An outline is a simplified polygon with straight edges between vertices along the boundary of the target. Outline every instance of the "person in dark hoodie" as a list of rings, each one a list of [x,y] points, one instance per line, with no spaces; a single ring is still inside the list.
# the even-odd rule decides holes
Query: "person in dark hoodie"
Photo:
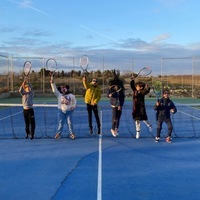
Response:
[[[158,100],[154,106],[154,110],[156,110],[157,126],[157,134],[155,140],[155,142],[158,142],[160,140],[160,136],[162,128],[162,125],[164,121],[167,125],[168,129],[167,137],[166,138],[166,142],[171,143],[171,135],[173,128],[173,126],[171,120],[171,113],[174,114],[177,112],[176,106],[175,106],[173,102],[169,97],[170,93],[169,90],[165,89],[164,91],[163,89],[163,96],[159,101]]]
[[[114,136],[112,137],[116,137],[118,136],[118,132],[120,121],[120,120],[122,113],[122,108],[124,104],[125,98],[125,94],[124,90],[125,90],[123,82],[120,78],[120,73],[118,70],[114,70],[113,73],[113,80],[112,78],[109,82],[109,89],[106,96],[110,98],[110,104],[112,108],[112,119],[111,130],[111,134]]]
[[[34,138],[36,125],[35,124],[35,119],[33,106],[33,102],[34,92],[31,85],[28,81],[28,78],[26,81],[25,79],[19,89],[19,93],[20,93],[22,97],[23,113],[25,124],[26,139],[30,136],[31,141]]]
[[[61,86],[60,86],[57,88],[54,82],[54,79],[52,75],[50,81],[52,90],[55,96],[57,97],[58,101],[58,127],[57,132],[55,136],[55,140],[56,139],[60,138],[62,133],[65,121],[67,121],[68,128],[69,132],[69,135],[71,139],[75,139],[76,136],[75,135],[73,125],[73,113],[77,102],[75,96],[71,93],[69,89],[69,85]]]

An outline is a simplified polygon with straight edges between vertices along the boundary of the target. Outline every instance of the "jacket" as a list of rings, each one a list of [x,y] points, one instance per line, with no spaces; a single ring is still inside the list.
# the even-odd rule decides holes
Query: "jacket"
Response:
[[[99,100],[100,102],[101,96],[101,91],[99,85],[94,86],[92,83],[88,83],[87,80],[83,80],[83,85],[86,90],[85,97],[85,103],[88,104],[92,105],[97,104],[98,104]]]
[[[159,100],[159,104],[157,107],[156,103],[154,106],[154,110],[157,110],[156,114],[156,118],[158,121],[158,119],[162,121],[169,119],[170,119],[171,113],[170,115],[170,110],[173,109],[174,109],[173,115],[174,114],[177,112],[177,109],[173,102],[169,99],[171,98],[163,98]]]
[[[55,96],[57,97],[58,101],[58,109],[59,109],[63,110],[61,111],[65,113],[68,111],[72,110],[76,107],[76,103],[77,103],[76,99],[74,95],[70,93],[66,94],[63,94],[59,92],[55,84],[56,83],[51,83],[52,90]]]

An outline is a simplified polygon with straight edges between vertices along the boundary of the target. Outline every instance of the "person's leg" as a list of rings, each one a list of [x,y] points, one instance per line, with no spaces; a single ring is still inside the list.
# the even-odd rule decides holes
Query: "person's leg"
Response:
[[[136,139],[139,139],[140,135],[140,121],[139,120],[135,120],[136,134]]]
[[[69,111],[66,113],[67,117],[66,115],[67,119],[67,124],[70,135],[71,140],[72,139],[75,139],[75,135],[73,125],[73,112],[75,111],[72,110],[70,111]]]
[[[56,140],[58,137],[59,139],[62,133],[63,128],[66,116],[65,112],[64,114],[59,108],[58,113],[58,127],[57,132],[55,136]]]
[[[118,110],[117,108],[116,113],[116,125],[115,130],[116,134],[118,134],[118,130],[120,122],[121,114],[122,114],[122,110]]]
[[[31,127],[31,139],[33,139],[35,134],[35,126],[36,128],[35,121],[34,111],[35,110],[31,109],[29,111],[29,116]]]
[[[149,130],[149,132],[152,132],[152,127],[151,123],[147,120],[143,120],[144,124],[145,123]]]
[[[171,136],[173,128],[173,126],[171,120],[172,119],[169,119],[165,121],[167,125],[168,129],[167,138],[166,136],[166,141],[169,143],[171,143]]]
[[[92,105],[88,104],[87,105],[88,119],[89,126],[90,132],[91,135],[93,132],[92,119]]]
[[[116,115],[117,111],[115,107],[113,108],[112,109],[112,122],[111,126],[114,131],[116,127],[116,123],[117,119],[116,120],[117,114]]]
[[[98,111],[98,106],[96,105],[93,106],[93,111],[96,121],[98,130],[98,134],[100,134],[100,129],[101,125]]]
[[[29,115],[28,110],[23,110],[24,119],[25,125],[26,138],[27,140],[29,133],[30,135],[29,124]]]
[[[160,136],[162,128],[162,124],[163,122],[159,120],[157,122],[157,131],[156,135],[155,142],[158,142],[160,140]]]

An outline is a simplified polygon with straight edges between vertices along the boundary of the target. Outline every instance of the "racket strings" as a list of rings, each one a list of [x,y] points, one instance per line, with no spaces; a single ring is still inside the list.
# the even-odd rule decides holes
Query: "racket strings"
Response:
[[[153,83],[153,87],[154,93],[159,94],[161,94],[162,90],[162,83],[159,81],[157,81]]]
[[[85,70],[86,70],[88,66],[89,62],[89,59],[87,55],[83,55],[80,59],[80,65],[84,71]]]
[[[26,61],[24,64],[24,73],[26,77],[30,72],[31,70],[31,62],[30,61]]]
[[[141,69],[137,75],[138,76],[146,76],[150,74],[151,74],[152,71],[150,67],[145,67]]]
[[[56,60],[51,58],[47,60],[46,64],[47,70],[51,71],[52,72],[56,70],[57,68],[57,62],[55,61]]]

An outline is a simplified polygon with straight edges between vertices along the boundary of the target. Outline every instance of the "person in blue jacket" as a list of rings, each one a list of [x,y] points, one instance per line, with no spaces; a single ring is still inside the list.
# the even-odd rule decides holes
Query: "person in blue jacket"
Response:
[[[154,106],[154,110],[156,110],[157,126],[157,134],[155,140],[155,142],[158,142],[160,140],[160,136],[162,128],[163,121],[164,122],[167,124],[168,130],[168,131],[166,139],[166,142],[171,143],[171,136],[173,128],[172,122],[171,119],[171,113],[174,114],[177,112],[177,109],[173,102],[169,97],[170,93],[169,90],[165,89],[164,91],[163,89],[163,94],[162,98],[158,101],[156,103]]]

